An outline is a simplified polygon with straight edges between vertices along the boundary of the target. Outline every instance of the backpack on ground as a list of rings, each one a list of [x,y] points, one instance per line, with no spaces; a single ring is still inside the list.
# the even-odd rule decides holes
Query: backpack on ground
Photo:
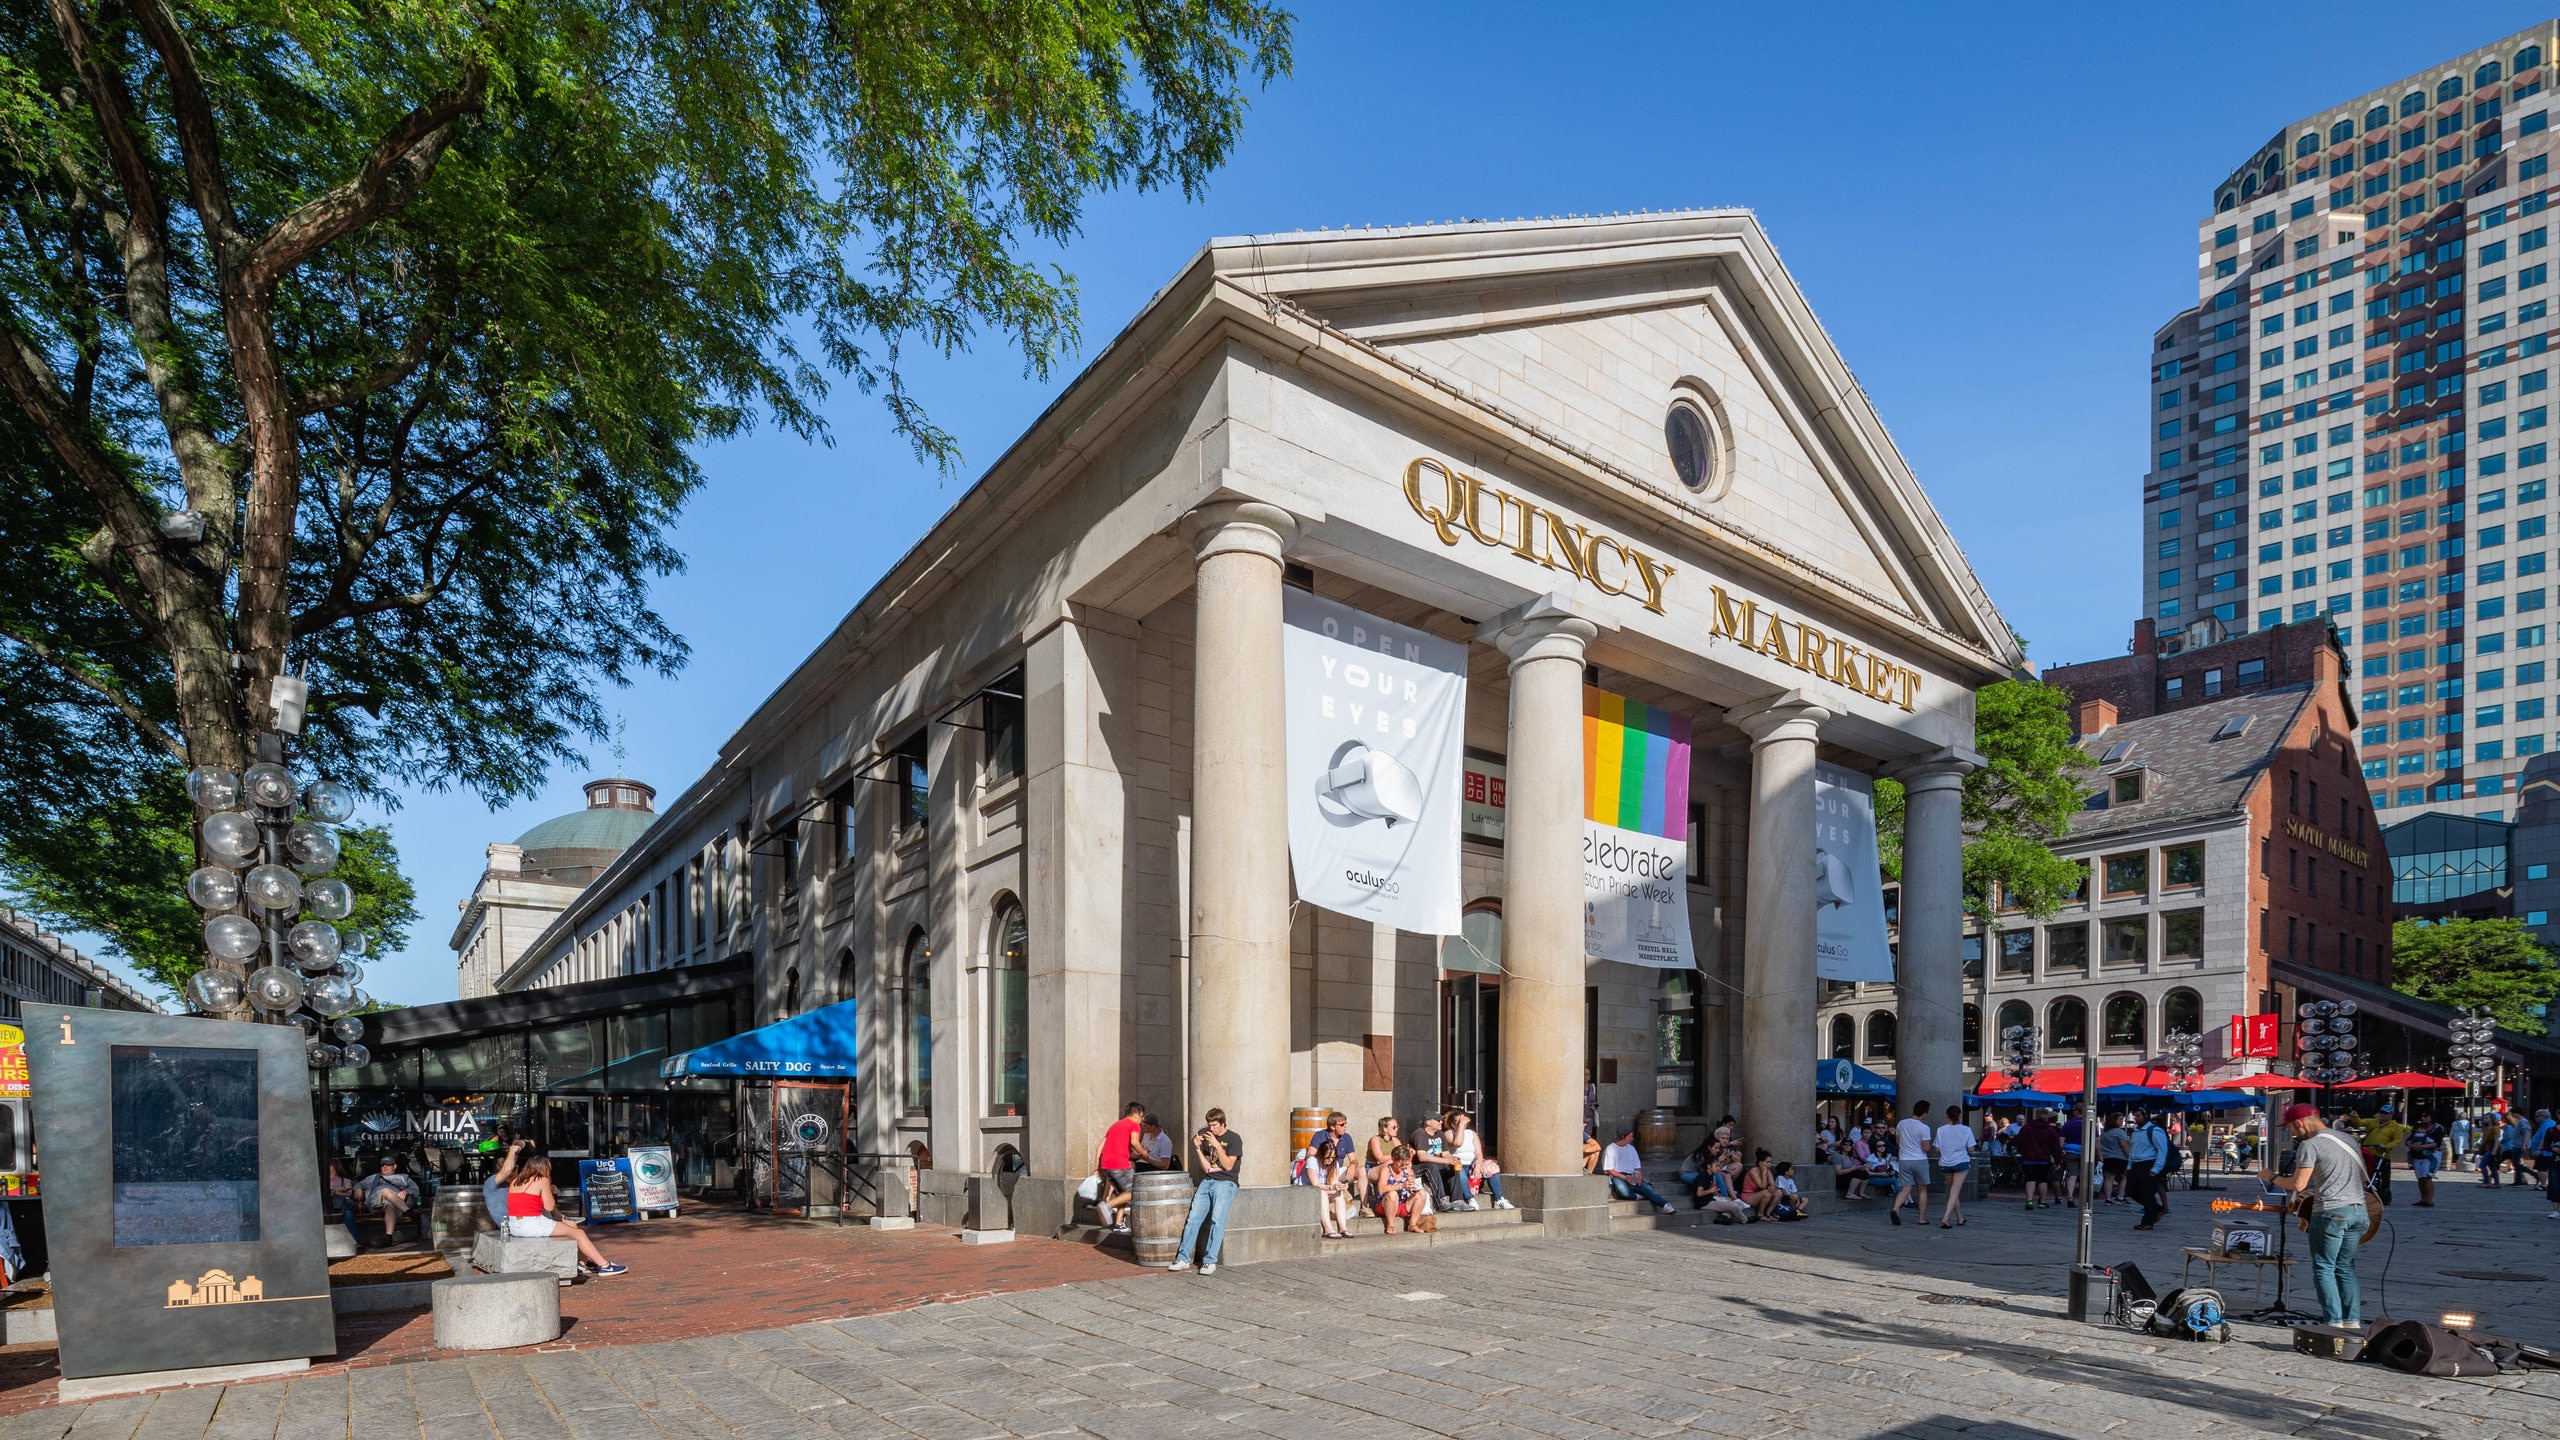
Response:
[[[2172,1291],[2157,1303],[2150,1324],[2151,1333],[2185,1340],[2227,1342],[2229,1335],[2223,1300],[2217,1290],[2191,1286]]]

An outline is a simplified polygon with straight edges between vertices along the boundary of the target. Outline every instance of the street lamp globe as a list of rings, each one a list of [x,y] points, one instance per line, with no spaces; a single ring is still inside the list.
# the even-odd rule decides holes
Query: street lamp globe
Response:
[[[217,866],[205,866],[197,869],[190,874],[187,884],[188,897],[199,907],[211,911],[229,911],[237,905],[239,896],[239,876],[230,870]]]
[[[256,854],[262,843],[256,820],[240,811],[222,811],[207,816],[200,826],[200,833],[207,850],[224,860],[236,865]]]
[[[310,819],[326,824],[342,824],[352,817],[354,806],[354,795],[345,785],[321,779],[304,788],[301,796],[303,814]]]
[[[297,788],[289,771],[281,764],[269,762],[250,766],[242,775],[243,788],[251,802],[262,807],[277,809],[289,808],[296,798]]]
[[[189,771],[186,780],[187,793],[195,805],[206,810],[223,811],[236,809],[240,803],[241,787],[239,777],[231,771],[215,768],[197,768]]]
[[[223,914],[208,917],[203,931],[207,949],[218,958],[231,961],[243,961],[257,954],[262,947],[263,935],[256,923],[246,917],[234,914]]]

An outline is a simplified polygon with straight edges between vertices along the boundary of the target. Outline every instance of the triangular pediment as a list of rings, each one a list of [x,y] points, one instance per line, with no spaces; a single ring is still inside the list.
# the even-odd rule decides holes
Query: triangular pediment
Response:
[[[1776,552],[1804,576],[1850,588],[1868,601],[2013,666],[2022,659],[2013,638],[1853,377],[1748,211],[1708,211],[1661,215],[1317,232],[1212,243],[1221,276],[1284,303],[1585,455],[1616,476],[1633,480],[1693,517],[1700,541]],[[1718,469],[1701,491],[1683,484],[1664,432],[1670,407],[1686,396],[1710,418]]]

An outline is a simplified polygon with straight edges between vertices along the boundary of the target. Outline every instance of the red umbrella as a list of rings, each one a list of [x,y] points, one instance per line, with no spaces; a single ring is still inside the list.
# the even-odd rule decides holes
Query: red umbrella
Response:
[[[2389,1089],[2427,1090],[2438,1089],[2464,1089],[2464,1083],[2443,1077],[2408,1071],[2400,1071],[2345,1083],[2332,1088],[2349,1091],[2371,1091]]]

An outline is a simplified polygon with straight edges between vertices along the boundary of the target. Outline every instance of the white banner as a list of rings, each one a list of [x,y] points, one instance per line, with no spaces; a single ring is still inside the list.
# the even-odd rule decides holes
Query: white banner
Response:
[[[1459,853],[1466,647],[1292,588],[1283,591],[1289,851],[1301,900],[1416,934],[1455,935],[1460,925]]]
[[[1815,883],[1817,976],[1823,980],[1893,982],[1896,977],[1887,937],[1871,782],[1865,775],[1828,763],[1817,763]]]
[[[1586,820],[1583,873],[1586,905],[1586,956],[1655,968],[1695,968],[1687,900],[1687,842]]]

